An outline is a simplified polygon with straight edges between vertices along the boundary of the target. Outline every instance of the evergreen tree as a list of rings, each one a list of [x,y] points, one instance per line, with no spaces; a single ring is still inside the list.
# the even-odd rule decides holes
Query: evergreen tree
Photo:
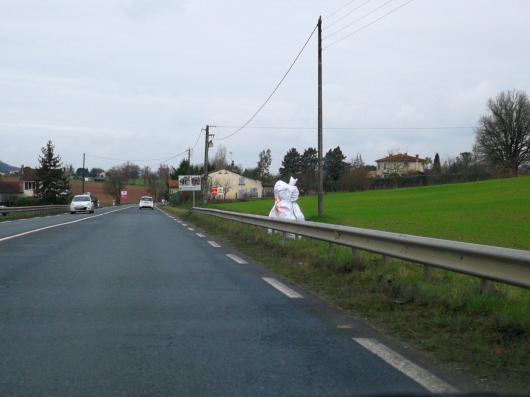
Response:
[[[50,139],[45,146],[40,149],[42,153],[39,158],[40,167],[36,170],[37,178],[36,194],[44,203],[53,204],[58,203],[68,195],[69,184],[65,174],[65,170],[62,167],[61,159],[59,155],[55,155],[54,150],[54,146]]]
[[[281,178],[288,181],[290,176],[297,177],[299,176],[301,169],[301,157],[299,153],[295,148],[291,148],[286,154],[282,162],[282,166],[279,170]]]
[[[441,167],[440,158],[438,153],[436,153],[434,160],[432,169],[432,173],[435,175],[440,175],[441,173]]]
[[[344,160],[347,158],[344,156],[339,146],[338,146],[332,150],[330,149],[325,155],[323,167],[324,171],[324,183],[326,191],[337,191],[337,183],[342,174],[346,169],[348,165]]]
[[[301,170],[300,179],[297,185],[306,193],[312,191],[317,191],[318,171],[318,153],[315,148],[309,147],[304,152],[301,157]]]

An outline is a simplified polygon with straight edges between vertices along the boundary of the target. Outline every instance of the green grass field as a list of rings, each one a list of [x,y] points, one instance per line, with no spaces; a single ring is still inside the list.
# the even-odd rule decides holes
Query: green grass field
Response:
[[[315,196],[302,197],[299,201],[300,207],[308,220],[417,235],[506,247],[530,250],[530,177],[520,177],[479,182],[404,189],[385,190],[350,193],[334,193],[325,195],[325,215],[319,219],[316,212],[317,204]],[[274,204],[272,199],[222,204],[212,204],[215,208],[267,215]]]

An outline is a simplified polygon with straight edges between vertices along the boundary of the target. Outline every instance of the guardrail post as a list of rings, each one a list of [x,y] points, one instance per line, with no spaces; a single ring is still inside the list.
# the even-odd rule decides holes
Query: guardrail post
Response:
[[[384,268],[388,267],[388,256],[384,255],[382,255],[382,264]]]
[[[492,282],[489,280],[481,278],[480,288],[480,292],[481,294],[485,294],[493,292],[494,288]]]
[[[357,263],[359,258],[358,257],[358,252],[357,248],[353,247],[352,248],[352,260],[353,264],[355,264]]]
[[[334,244],[331,242],[329,242],[328,245],[328,253],[330,256],[334,254]]]
[[[430,281],[432,281],[432,267],[428,266],[429,265],[424,265],[423,267],[423,271],[425,280]]]

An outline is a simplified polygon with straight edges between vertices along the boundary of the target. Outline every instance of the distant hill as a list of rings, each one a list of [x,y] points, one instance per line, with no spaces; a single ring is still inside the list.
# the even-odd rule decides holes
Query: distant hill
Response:
[[[0,172],[3,173],[8,173],[14,171],[18,171],[19,169],[19,167],[15,167],[1,161],[0,162]]]

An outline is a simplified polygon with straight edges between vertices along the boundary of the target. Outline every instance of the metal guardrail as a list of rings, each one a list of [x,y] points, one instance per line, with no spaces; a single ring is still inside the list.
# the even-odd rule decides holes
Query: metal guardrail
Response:
[[[453,241],[359,228],[306,221],[302,222],[271,218],[263,216],[205,208],[194,207],[190,210],[196,213],[213,216],[255,226],[298,235],[383,255],[439,268],[450,271],[476,276],[485,279],[523,287],[530,288],[530,251],[520,250],[498,247]]]
[[[44,205],[42,206],[33,206],[11,207],[0,207],[0,214],[7,214],[25,212],[37,212],[58,211],[62,211],[69,212],[69,205]]]

